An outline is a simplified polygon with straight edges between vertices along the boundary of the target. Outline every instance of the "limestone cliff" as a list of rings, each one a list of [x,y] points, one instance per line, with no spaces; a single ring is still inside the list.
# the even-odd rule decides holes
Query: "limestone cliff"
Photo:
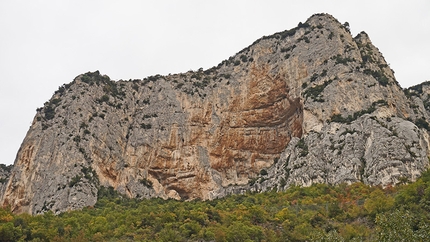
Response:
[[[361,181],[373,185],[395,184],[406,179],[413,180],[428,166],[429,145],[427,91],[403,91],[383,57],[364,32],[353,38],[347,25],[343,25],[330,15],[316,14],[295,28],[262,38],[214,68],[166,76],[156,75],[139,80],[115,81],[97,71],[77,76],[72,83],[61,86],[44,106],[39,109],[17,155],[14,167],[1,195],[2,205],[10,205],[14,212],[40,213],[49,210],[59,212],[94,205],[100,186],[111,186],[128,197],[144,198],[155,197],[182,199],[211,199],[249,190],[285,189],[292,184],[309,185],[318,181],[332,184]]]
[[[6,184],[9,179],[10,176],[11,170],[13,167],[13,165],[5,166],[7,165],[1,164],[0,165],[0,195],[3,194],[6,187]]]

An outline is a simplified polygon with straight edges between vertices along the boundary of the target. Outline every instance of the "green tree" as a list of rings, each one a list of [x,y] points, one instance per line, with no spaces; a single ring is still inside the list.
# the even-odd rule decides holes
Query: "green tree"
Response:
[[[405,210],[394,210],[396,211],[378,214],[376,218],[376,223],[378,226],[378,241],[384,242],[399,241],[409,242],[410,241],[430,241],[430,232],[428,224],[416,224],[416,219],[411,215],[409,211]]]
[[[386,196],[382,190],[380,189],[376,189],[370,193],[369,198],[365,200],[364,207],[366,210],[371,216],[375,216],[376,214],[390,210],[394,205],[394,198],[390,196]]]
[[[227,241],[237,242],[238,241],[262,241],[264,237],[263,231],[262,231],[260,227],[247,224],[237,221],[235,221],[229,226],[226,235],[227,233]]]
[[[19,228],[15,227],[13,223],[12,222],[8,222],[0,225],[0,241],[6,241],[4,242],[11,241],[18,241],[18,239],[22,236],[22,232]]]
[[[311,235],[311,241],[318,242],[342,242],[346,240],[338,233],[334,230],[332,230],[328,232],[327,233],[322,231],[317,231]]]

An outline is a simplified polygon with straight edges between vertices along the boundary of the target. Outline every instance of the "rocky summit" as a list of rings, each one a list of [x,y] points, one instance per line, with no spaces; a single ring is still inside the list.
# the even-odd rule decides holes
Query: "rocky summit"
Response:
[[[94,205],[102,187],[112,187],[122,195],[132,198],[147,198],[156,197],[186,200],[219,198],[229,194],[250,191],[283,190],[293,185],[309,186],[314,183],[335,184],[361,182],[366,184],[388,186],[415,180],[429,165],[429,131],[430,85],[426,83],[403,90],[398,84],[391,69],[364,31],[352,38],[348,23],[342,24],[329,14],[316,14],[293,29],[262,37],[246,48],[213,68],[165,76],[157,75],[138,80],[114,81],[96,71],[77,76],[71,83],[62,85],[45,105],[39,109],[17,155],[13,168],[2,177],[0,199],[2,206],[10,206],[13,212],[36,214],[51,210],[56,213]]]

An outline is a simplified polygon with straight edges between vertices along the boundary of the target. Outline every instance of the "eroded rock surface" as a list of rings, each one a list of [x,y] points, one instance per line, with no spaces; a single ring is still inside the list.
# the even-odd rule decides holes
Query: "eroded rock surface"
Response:
[[[395,80],[394,75],[381,54],[363,31],[353,39],[347,25],[343,25],[330,15],[318,13],[296,28],[262,38],[214,68],[166,76],[155,75],[141,80],[113,81],[97,72],[80,75],[71,83],[63,85],[44,106],[39,109],[18,153],[12,172],[1,194],[2,205],[10,205],[14,212],[39,213],[50,210],[60,212],[94,205],[101,186],[111,186],[125,196],[139,198],[212,199],[249,190],[260,191],[271,189],[282,190],[293,184],[308,185],[318,182],[333,184],[361,181],[373,185],[395,185],[400,181],[415,180],[428,165],[429,139],[427,86],[404,92]]]

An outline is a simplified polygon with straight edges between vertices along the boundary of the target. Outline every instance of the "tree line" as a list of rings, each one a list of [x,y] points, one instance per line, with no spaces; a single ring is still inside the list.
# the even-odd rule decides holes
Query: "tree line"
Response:
[[[430,241],[430,171],[425,171],[417,182],[382,188],[378,186],[371,187],[362,183],[355,183],[350,185],[342,184],[335,186],[323,184],[315,184],[309,187],[294,186],[283,192],[250,193],[243,195],[233,195],[220,199],[205,201],[196,200],[190,201],[165,200],[158,198],[142,200],[124,198],[111,188],[102,189],[99,193],[99,198],[94,207],[87,207],[81,210],[65,212],[58,215],[48,212],[41,215],[14,214],[7,208],[0,209],[0,241]]]

